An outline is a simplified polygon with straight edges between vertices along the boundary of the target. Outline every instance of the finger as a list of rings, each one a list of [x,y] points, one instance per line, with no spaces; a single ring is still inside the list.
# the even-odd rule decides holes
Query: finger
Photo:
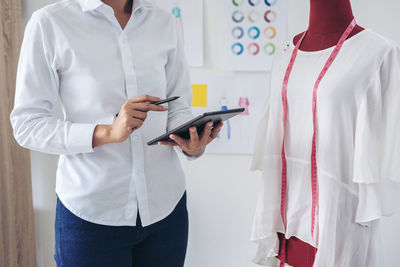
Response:
[[[212,131],[211,135],[209,137],[207,144],[211,143],[211,142],[217,138],[223,126],[223,124],[221,123],[217,125]]]
[[[128,100],[129,102],[134,103],[153,102],[156,102],[162,100],[159,98],[154,96],[146,95],[141,95],[143,96],[136,97]]]
[[[199,138],[196,127],[191,127],[189,128],[190,136],[190,140],[193,145],[194,145],[198,144],[199,140]]]
[[[187,150],[188,148],[187,144],[188,142],[188,141],[176,135],[170,135],[170,139],[171,139],[181,148],[183,149],[181,150]]]
[[[179,145],[175,142],[169,141],[162,141],[158,142],[158,145],[171,146],[177,146]]]
[[[168,106],[160,106],[148,103],[136,103],[132,104],[131,108],[137,110],[145,112],[152,111],[156,111],[161,112],[159,111],[164,111],[168,110]]]
[[[131,128],[136,129],[140,128],[143,124],[143,120],[138,119],[134,118],[132,120]]]
[[[206,124],[204,130],[202,134],[200,142],[204,144],[205,143],[209,140],[208,139],[210,136],[212,132],[212,130],[213,122],[211,121],[207,123]]]
[[[220,123],[215,127],[214,128],[211,133],[210,137],[214,139],[217,137],[221,130],[223,126],[223,123],[222,122]]]
[[[130,116],[134,118],[139,119],[143,121],[147,118],[147,113],[142,111],[137,110],[133,110],[128,113],[129,115]]]

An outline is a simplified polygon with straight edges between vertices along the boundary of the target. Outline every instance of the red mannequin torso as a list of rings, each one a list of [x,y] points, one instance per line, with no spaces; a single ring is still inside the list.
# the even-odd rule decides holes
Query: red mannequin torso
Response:
[[[310,16],[308,32],[305,37],[300,47],[301,51],[319,51],[336,45],[346,29],[354,17],[352,11],[350,0],[310,0]],[[286,241],[286,263],[295,267],[312,267],[314,262],[317,249],[308,244],[303,242],[295,237],[293,237]],[[349,36],[349,38],[364,30],[361,26],[357,25]],[[304,33],[301,33],[294,38],[293,42],[296,44]],[[285,235],[278,233],[280,244],[281,247]],[[280,258],[281,254],[276,257]]]
[[[351,5],[349,0],[310,0],[310,15],[308,32],[303,41],[300,47],[301,50],[306,51],[316,51],[325,49],[336,45],[346,28],[354,18]],[[348,38],[350,38],[365,29],[358,25],[357,25]],[[299,40],[302,34],[298,34],[294,39],[294,45]]]

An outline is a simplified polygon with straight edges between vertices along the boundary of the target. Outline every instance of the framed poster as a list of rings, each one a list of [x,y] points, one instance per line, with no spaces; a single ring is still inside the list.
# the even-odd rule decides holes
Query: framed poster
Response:
[[[242,71],[270,71],[273,57],[279,44],[285,41],[287,37],[287,0],[221,0],[221,5],[220,9],[221,14],[220,45],[220,67],[225,70]]]

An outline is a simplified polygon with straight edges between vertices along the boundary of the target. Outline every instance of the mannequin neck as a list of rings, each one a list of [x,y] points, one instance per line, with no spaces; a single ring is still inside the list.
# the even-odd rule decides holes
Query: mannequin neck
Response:
[[[310,9],[309,30],[309,34],[314,35],[312,34],[321,35],[335,33],[342,33],[354,18],[351,5],[349,0],[310,0]]]
[[[350,0],[310,0],[310,10],[309,29],[300,47],[303,51],[318,51],[336,45],[343,33],[354,18],[350,2]],[[350,38],[365,29],[357,25],[349,36],[348,38]],[[296,44],[302,35],[301,33],[294,38],[294,44]]]

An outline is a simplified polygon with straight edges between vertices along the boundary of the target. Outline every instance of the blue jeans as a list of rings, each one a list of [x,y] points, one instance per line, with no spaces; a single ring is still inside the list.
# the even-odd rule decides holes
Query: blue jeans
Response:
[[[188,214],[186,204],[186,192],[173,212],[163,220],[147,227],[142,227],[139,216],[137,222],[137,226],[108,226],[91,223],[80,218],[73,214],[58,200],[57,201],[55,228],[55,259],[58,267],[130,267],[183,267],[186,253],[188,237]]]

